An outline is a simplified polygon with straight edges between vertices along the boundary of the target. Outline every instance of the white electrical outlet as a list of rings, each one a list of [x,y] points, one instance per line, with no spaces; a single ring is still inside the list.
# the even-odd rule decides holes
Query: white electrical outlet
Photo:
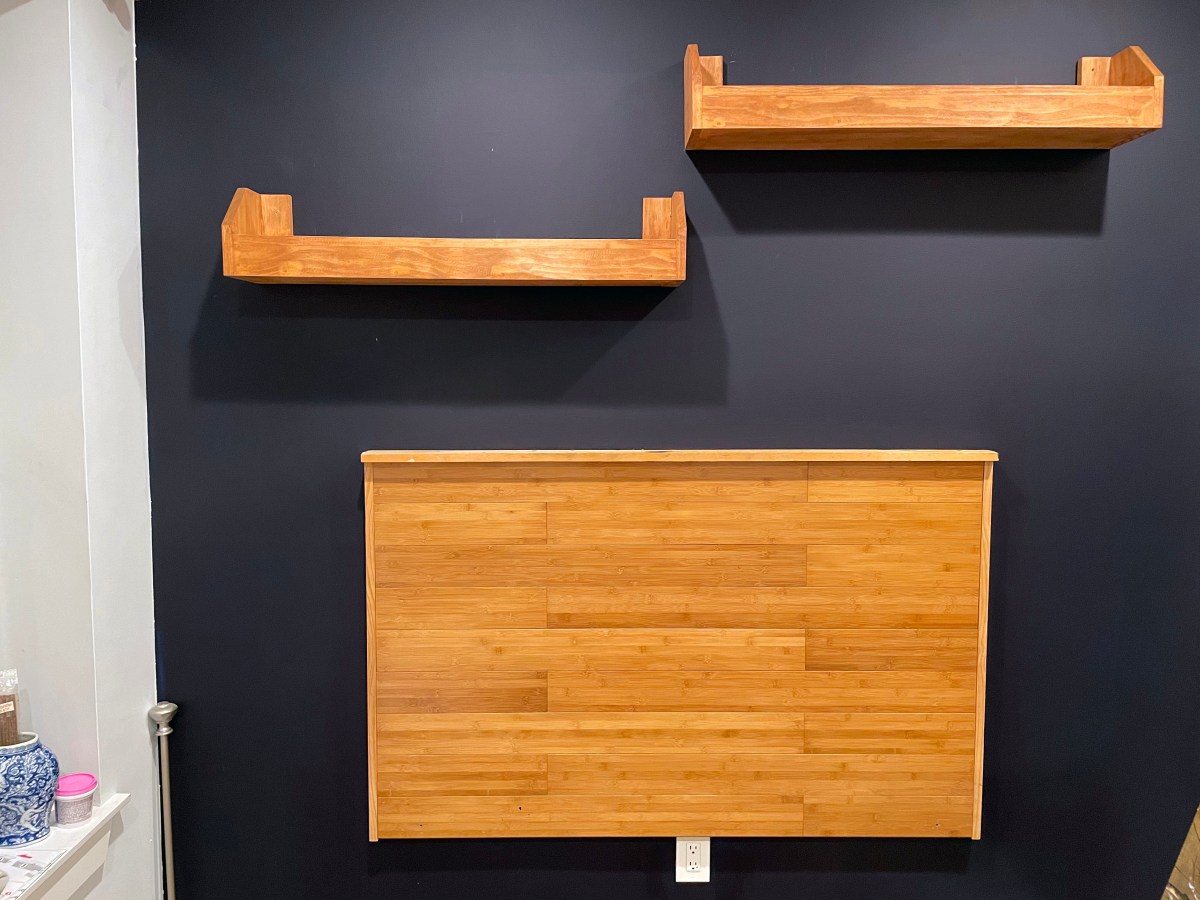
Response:
[[[710,881],[710,837],[678,837],[677,841],[676,854],[676,882],[699,882],[706,883]]]

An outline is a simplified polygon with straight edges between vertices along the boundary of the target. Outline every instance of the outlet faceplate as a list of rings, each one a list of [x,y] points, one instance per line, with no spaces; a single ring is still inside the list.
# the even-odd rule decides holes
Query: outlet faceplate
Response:
[[[676,882],[706,883],[710,881],[710,856],[711,840],[707,837],[678,837],[676,849]]]

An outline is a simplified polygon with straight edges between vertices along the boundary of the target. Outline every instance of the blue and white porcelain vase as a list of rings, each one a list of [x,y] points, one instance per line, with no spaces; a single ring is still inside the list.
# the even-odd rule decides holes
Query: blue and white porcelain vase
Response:
[[[20,846],[41,840],[50,834],[49,815],[59,774],[59,764],[55,755],[41,744],[36,734],[22,734],[22,742],[8,746],[0,746],[0,847]]]

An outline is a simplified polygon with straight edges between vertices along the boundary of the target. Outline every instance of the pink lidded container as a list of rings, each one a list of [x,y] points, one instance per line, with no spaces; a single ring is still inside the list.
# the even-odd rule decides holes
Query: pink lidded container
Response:
[[[98,782],[93,775],[85,773],[75,773],[60,777],[55,798],[57,824],[65,826],[81,824],[91,819],[93,807],[93,798]]]

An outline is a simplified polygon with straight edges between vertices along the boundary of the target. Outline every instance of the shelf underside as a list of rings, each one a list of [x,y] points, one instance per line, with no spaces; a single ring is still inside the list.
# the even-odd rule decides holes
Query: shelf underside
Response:
[[[290,195],[264,195],[239,187],[221,228],[225,275],[256,283],[299,283],[400,285],[675,286],[685,278],[686,228],[683,194],[678,192],[672,198],[644,198],[642,239],[583,240],[571,239],[493,239],[303,236],[293,235]]]
[[[722,57],[701,57],[693,44],[685,56],[685,147],[689,149],[929,150],[940,149],[1109,149],[1162,127],[1163,76],[1139,48],[1131,47],[1113,57],[1087,57],[1080,61],[1077,85],[845,85],[725,86]]]

